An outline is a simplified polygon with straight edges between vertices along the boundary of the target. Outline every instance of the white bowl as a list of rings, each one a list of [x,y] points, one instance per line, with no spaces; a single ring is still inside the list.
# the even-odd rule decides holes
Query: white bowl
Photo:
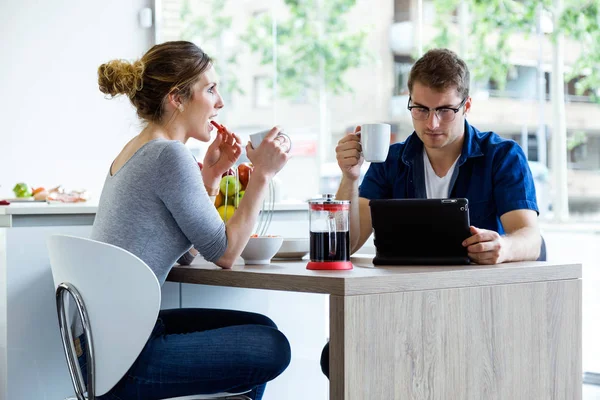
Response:
[[[274,258],[283,259],[302,259],[305,255],[309,253],[310,249],[310,243],[308,238],[285,238],[279,250],[275,255]]]
[[[274,255],[277,253],[283,242],[283,237],[268,237],[265,236],[261,237],[251,237],[241,254],[241,256],[244,260],[245,264],[250,265],[260,265],[269,264]]]

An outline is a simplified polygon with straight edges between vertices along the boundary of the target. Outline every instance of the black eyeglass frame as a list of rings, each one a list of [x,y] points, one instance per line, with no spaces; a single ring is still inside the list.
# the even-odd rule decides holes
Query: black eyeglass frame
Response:
[[[415,105],[411,106],[410,104],[412,100],[412,96],[409,96],[407,105],[407,109],[411,112],[411,118],[416,119],[412,114],[412,109],[417,108],[423,110],[427,110],[427,116],[424,120],[428,120],[432,111],[434,111],[440,120],[441,120],[440,116],[437,113],[442,110],[450,110],[454,112],[454,118],[447,122],[452,122],[455,118],[455,117],[458,112],[465,104],[468,98],[469,97],[465,97],[457,107],[458,108],[446,107],[428,108],[423,106]]]

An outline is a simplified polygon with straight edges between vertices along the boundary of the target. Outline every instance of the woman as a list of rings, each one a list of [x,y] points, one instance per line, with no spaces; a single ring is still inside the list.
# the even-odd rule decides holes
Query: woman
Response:
[[[221,177],[238,159],[242,151],[240,138],[225,128],[219,129],[216,138],[208,148],[201,173],[196,161],[184,144],[190,138],[208,143],[213,127],[211,123],[224,105],[217,87],[217,78],[209,57],[193,43],[178,41],[153,46],[140,60],[133,63],[115,60],[99,66],[98,74],[100,91],[110,96],[127,95],[145,124],[143,130],[126,145],[111,165],[103,190],[92,234],[93,239],[119,246],[135,254],[148,264],[162,285],[173,264],[190,250],[223,268],[230,268],[245,247],[254,227],[271,178],[285,165],[288,159],[287,149],[277,137],[279,129],[273,128],[258,148],[246,145],[247,155],[255,167],[239,207],[225,225],[213,205]],[[162,310],[151,337],[135,363],[121,380],[103,399],[159,399],[197,394],[251,391],[247,396],[261,400],[267,382],[280,375],[290,362],[290,348],[287,339],[267,317],[251,313],[223,310],[193,309]]]

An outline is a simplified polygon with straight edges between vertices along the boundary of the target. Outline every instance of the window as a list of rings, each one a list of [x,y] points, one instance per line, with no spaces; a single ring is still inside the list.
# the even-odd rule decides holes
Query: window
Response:
[[[405,22],[411,20],[411,0],[394,0],[394,22]]]
[[[409,57],[403,56],[395,56],[394,60],[395,80],[394,92],[394,96],[408,95],[408,81],[409,75],[413,62]]]
[[[269,76],[254,76],[254,106],[257,108],[267,108],[271,107],[273,103],[272,88],[269,82]]]
[[[510,68],[504,89],[500,90],[497,83],[492,80],[489,83],[490,93],[496,97],[508,97],[518,99],[537,99],[537,68],[528,66],[515,65]]]
[[[593,99],[593,90],[588,89],[579,94],[578,86],[579,82],[585,77],[580,76],[572,79],[566,83],[566,96],[568,101],[575,102],[591,102]]]
[[[349,8],[334,5],[340,0],[325,0],[322,10],[317,10],[308,2],[299,2],[293,9],[284,3],[267,0],[207,0],[200,2],[189,0],[161,0],[156,16],[162,16],[162,21],[157,21],[160,41],[185,39],[195,42],[213,58],[226,106],[219,114],[219,120],[246,140],[249,134],[280,125],[293,140],[293,156],[277,177],[280,182],[278,200],[303,201],[320,192],[321,175],[342,174],[335,164],[332,173],[329,166],[335,163],[335,146],[348,127],[370,121],[389,121],[389,105],[394,85],[393,65],[385,64],[381,74],[372,74],[378,59],[392,55],[389,49],[371,44],[383,41],[386,32],[370,30],[365,37],[361,32],[362,27],[381,24],[382,14],[368,14],[373,5],[360,1]],[[204,156],[207,144],[192,141],[189,145],[200,159]],[[388,21],[394,20],[391,6],[383,18]],[[340,11],[333,19],[327,19],[327,12]]]

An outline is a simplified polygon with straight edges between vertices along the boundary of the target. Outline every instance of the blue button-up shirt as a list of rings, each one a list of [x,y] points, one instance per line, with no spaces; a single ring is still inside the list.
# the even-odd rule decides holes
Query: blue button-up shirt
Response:
[[[471,225],[503,234],[504,230],[499,217],[510,211],[521,209],[530,209],[539,213],[533,178],[523,150],[515,141],[505,139],[492,132],[480,132],[465,121],[465,132],[463,148],[451,179],[448,198],[468,198],[469,204]],[[426,198],[425,176],[423,158],[423,143],[414,132],[404,142],[391,145],[385,163],[371,163],[359,189],[360,197],[369,199],[414,198]]]

